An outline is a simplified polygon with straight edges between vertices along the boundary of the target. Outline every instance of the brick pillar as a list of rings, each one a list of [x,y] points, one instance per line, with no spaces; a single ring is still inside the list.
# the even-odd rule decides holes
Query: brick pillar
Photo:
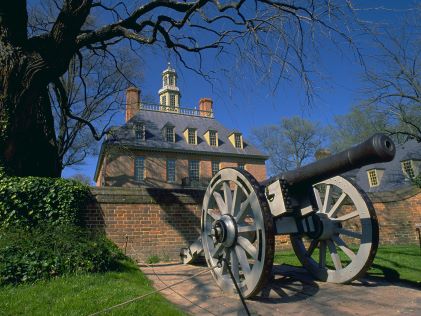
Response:
[[[125,120],[126,122],[132,118],[140,109],[140,93],[138,88],[134,87],[129,87],[126,91],[126,111]]]
[[[209,117],[209,116],[213,116],[213,102],[211,98],[201,98],[199,102],[199,104],[200,116]]]

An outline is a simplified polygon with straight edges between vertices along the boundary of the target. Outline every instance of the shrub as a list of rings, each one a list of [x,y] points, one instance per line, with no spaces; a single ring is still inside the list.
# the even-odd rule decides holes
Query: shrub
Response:
[[[5,227],[13,225],[29,227],[44,223],[57,224],[71,223],[79,225],[82,224],[82,217],[79,210],[86,204],[89,195],[89,187],[79,182],[75,181],[58,178],[22,177],[7,177],[0,169],[0,226]]]
[[[72,273],[101,272],[119,269],[120,261],[124,256],[113,243],[102,234],[72,225],[65,225],[47,225],[29,228],[17,227],[3,228],[0,232],[0,284],[16,284],[24,282],[32,282],[39,279],[47,279],[53,277]]]

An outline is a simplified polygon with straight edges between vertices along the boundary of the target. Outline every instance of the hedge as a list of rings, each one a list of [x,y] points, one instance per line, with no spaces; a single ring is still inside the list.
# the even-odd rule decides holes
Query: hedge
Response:
[[[44,225],[30,228],[18,227],[0,228],[0,285],[15,284],[31,282],[41,279],[47,279],[68,274],[73,274],[112,271],[120,268],[120,261],[124,256],[113,243],[106,238],[102,233],[96,232],[70,224],[63,224],[59,225]]]

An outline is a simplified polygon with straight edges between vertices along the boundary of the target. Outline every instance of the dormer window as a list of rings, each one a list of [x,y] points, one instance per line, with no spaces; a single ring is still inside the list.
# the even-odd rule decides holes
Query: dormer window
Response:
[[[207,130],[203,136],[204,136],[204,138],[208,144],[208,145],[216,147],[218,147],[218,133],[216,130],[212,130],[211,129]]]
[[[210,146],[217,146],[217,132],[213,130],[212,130],[210,131],[209,132],[209,142]]]
[[[235,148],[239,148],[242,149],[244,148],[243,143],[242,133],[234,132],[230,134],[229,137],[228,137],[231,143]]]
[[[174,127],[172,126],[166,126],[165,129],[165,141],[170,142],[175,142],[175,138]]]
[[[402,170],[405,176],[411,179],[415,178],[415,171],[414,164],[413,160],[406,160],[401,162]]]
[[[188,144],[192,144],[195,145],[197,144],[197,130],[194,128],[186,128],[183,134],[184,134],[185,139]]]
[[[235,134],[235,147],[238,148],[242,148],[242,144],[241,135],[239,134]]]
[[[189,128],[188,131],[188,143],[191,144],[195,144],[197,143],[196,136],[196,130],[194,129]]]
[[[380,185],[381,179],[383,175],[384,171],[385,170],[379,169],[372,169],[367,171],[368,180],[370,187],[376,187]]]
[[[137,124],[135,127],[135,137],[136,141],[144,141],[145,139],[145,125],[143,124]]]

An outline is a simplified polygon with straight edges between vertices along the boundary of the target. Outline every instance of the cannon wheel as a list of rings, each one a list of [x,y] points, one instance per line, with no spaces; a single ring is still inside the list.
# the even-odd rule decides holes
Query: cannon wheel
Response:
[[[235,288],[228,270],[227,261],[244,297],[248,298],[258,293],[266,282],[271,273],[273,263],[274,245],[273,221],[266,201],[259,185],[253,176],[244,170],[230,168],[226,168],[219,171],[213,178],[208,186],[203,200],[201,230],[203,247],[207,263],[211,267],[217,265],[220,258],[224,259],[221,267],[215,268],[212,272],[214,278],[221,289],[227,292],[235,292]]]
[[[337,176],[317,184],[313,187],[319,211],[315,214],[321,219],[323,230],[321,237],[313,238],[306,236],[291,235],[291,240],[294,251],[302,264],[309,271],[319,280],[335,283],[347,283],[364,275],[373,262],[377,250],[379,239],[379,231],[377,218],[373,206],[364,192],[355,184],[344,178]]]

